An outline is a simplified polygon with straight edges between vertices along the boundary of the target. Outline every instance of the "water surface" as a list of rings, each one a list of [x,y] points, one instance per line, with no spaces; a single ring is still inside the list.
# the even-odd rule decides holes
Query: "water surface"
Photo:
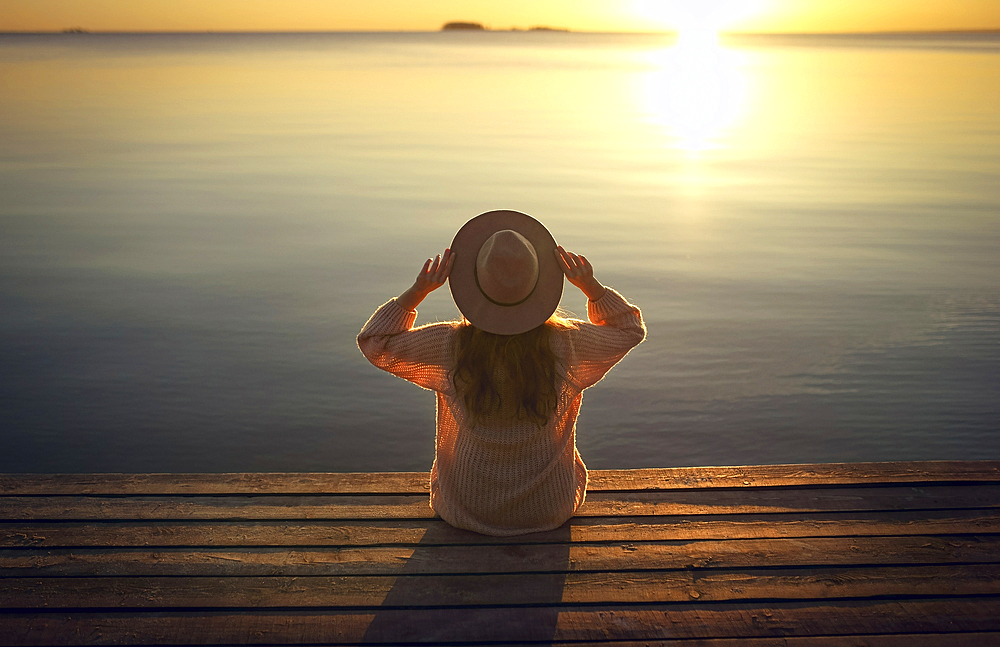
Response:
[[[428,470],[433,454],[433,396],[367,365],[353,339],[375,307],[406,288],[424,259],[444,248],[465,219],[494,208],[520,209],[546,222],[559,242],[592,258],[600,277],[643,308],[649,339],[585,397],[577,444],[592,468],[1000,457],[1000,82],[1000,38],[994,36],[741,38],[711,48],[652,36],[523,33],[443,34],[107,35],[0,36],[0,428],[2,471],[343,471]],[[457,313],[445,289],[421,306],[419,321],[448,320]],[[568,285],[563,306],[583,314],[586,301]]]

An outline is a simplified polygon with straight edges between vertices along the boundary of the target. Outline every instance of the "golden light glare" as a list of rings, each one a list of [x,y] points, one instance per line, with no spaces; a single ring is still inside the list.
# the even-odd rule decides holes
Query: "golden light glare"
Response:
[[[651,53],[649,59],[653,66],[643,80],[643,103],[649,119],[668,133],[672,141],[671,145],[694,156],[703,151],[724,147],[724,135],[735,125],[742,113],[747,98],[748,80],[742,70],[740,53],[720,47],[713,32],[710,38],[696,34],[689,37],[680,38],[675,45]]]
[[[723,146],[723,135],[739,118],[746,98],[747,80],[739,65],[740,54],[720,47],[717,37],[721,31],[738,27],[741,20],[760,14],[768,9],[772,0],[637,0],[633,8],[653,24],[677,33],[677,44],[651,54],[653,69],[644,79],[643,101],[650,120],[666,129],[672,139],[672,145],[694,156],[699,152]]]

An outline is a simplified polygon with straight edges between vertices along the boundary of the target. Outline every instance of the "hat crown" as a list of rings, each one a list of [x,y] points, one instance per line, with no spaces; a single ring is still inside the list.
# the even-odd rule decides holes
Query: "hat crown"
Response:
[[[537,253],[532,243],[518,232],[508,229],[504,229],[496,232],[489,237],[480,248],[476,262],[476,277],[479,288],[489,301],[502,306],[512,306],[521,303],[531,295],[538,281],[539,269]]]

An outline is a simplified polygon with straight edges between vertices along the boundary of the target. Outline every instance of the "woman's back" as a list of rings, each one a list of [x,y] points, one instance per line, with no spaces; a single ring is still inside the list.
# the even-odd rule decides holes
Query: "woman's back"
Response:
[[[511,415],[510,408],[472,414],[454,379],[455,338],[465,325],[458,321],[415,328],[401,326],[395,300],[379,309],[361,332],[358,345],[375,365],[437,392],[437,424],[435,460],[431,472],[431,505],[445,520],[455,526],[490,535],[512,535],[551,529],[563,524],[584,500],[587,480],[586,467],[576,448],[576,424],[584,389],[598,382],[645,334],[640,311],[609,288],[600,299],[587,303],[591,322],[574,321],[552,328],[549,340],[557,365],[554,408],[543,425],[526,415]],[[498,366],[496,384],[501,402],[513,403],[518,385]],[[436,376],[422,381],[414,376]]]

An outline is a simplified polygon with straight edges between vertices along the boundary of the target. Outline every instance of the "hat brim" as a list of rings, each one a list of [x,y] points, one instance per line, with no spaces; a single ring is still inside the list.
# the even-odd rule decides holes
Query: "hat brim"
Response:
[[[510,210],[497,210],[484,213],[470,220],[457,232],[450,249],[457,254],[449,276],[449,286],[456,305],[471,325],[491,333],[505,335],[521,334],[542,324],[554,313],[562,296],[564,275],[555,257],[556,242],[545,226],[527,214]],[[484,295],[476,282],[475,267],[480,248],[494,233],[507,229],[513,230],[525,237],[534,246],[538,260],[538,278],[535,288],[526,300],[513,306],[497,305]]]

